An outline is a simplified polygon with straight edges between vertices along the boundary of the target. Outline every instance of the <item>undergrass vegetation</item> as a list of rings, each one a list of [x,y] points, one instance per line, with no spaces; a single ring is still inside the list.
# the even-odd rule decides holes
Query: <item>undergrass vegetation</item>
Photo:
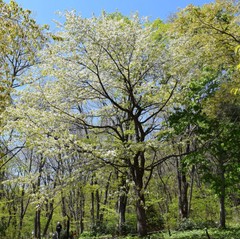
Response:
[[[165,231],[148,235],[147,237],[141,238],[142,239],[208,239],[207,234],[208,232],[209,237],[212,239],[239,239],[240,231],[240,226],[239,228],[235,227],[237,228],[233,228],[223,229],[225,230],[215,228],[209,229],[208,229],[206,233],[206,229],[200,229],[181,231]],[[140,237],[136,236],[130,236],[132,235],[121,237],[113,237],[110,235],[101,236],[89,237],[89,235],[88,234],[88,238],[103,239],[140,239]],[[79,239],[87,238],[83,234]]]

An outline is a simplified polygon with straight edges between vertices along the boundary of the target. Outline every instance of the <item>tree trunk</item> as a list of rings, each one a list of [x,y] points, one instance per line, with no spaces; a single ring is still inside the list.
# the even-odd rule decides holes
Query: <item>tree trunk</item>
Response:
[[[0,201],[4,196],[4,184],[2,182],[4,181],[5,177],[5,172],[4,168],[0,168]],[[1,162],[2,164],[2,161]]]
[[[37,209],[35,213],[35,224],[34,231],[34,235],[36,239],[41,239],[41,227],[40,216],[41,214],[40,209]]]
[[[43,233],[43,237],[46,237],[49,226],[52,219],[53,214],[54,210],[54,204],[53,206],[54,201],[53,199],[49,204],[49,211],[47,217],[47,221],[44,228]]]
[[[21,232],[23,225],[23,223],[24,213],[25,215],[24,210],[25,212],[24,207],[24,200],[25,188],[24,190],[25,185],[23,185],[22,188],[21,195],[20,208],[19,223],[19,232],[18,237],[21,238]]]
[[[130,166],[131,174],[132,178],[133,176],[134,185],[135,183],[134,188],[136,199],[136,206],[137,226],[137,231],[140,237],[143,237],[147,235],[147,221],[145,208],[145,204],[144,191],[145,189],[143,185],[144,170],[145,160],[144,152],[139,151],[135,156],[134,159],[134,164]]]
[[[91,194],[91,207],[90,211],[91,215],[91,219],[92,227],[95,225],[95,209],[94,202],[95,204],[94,200],[95,201],[94,191],[92,191]],[[93,185],[93,176],[91,180],[91,185]]]
[[[63,191],[61,191],[61,202],[62,216],[63,218],[67,216],[67,210],[66,206],[65,197],[63,193]]]
[[[177,161],[177,171],[178,187],[179,193],[178,197],[179,215],[182,220],[188,218],[189,216],[189,211],[188,192],[189,184],[187,181],[186,169],[186,165],[181,157]],[[186,149],[186,153],[189,153],[190,151],[190,143],[187,143]],[[179,150],[181,154],[181,149],[179,149]]]
[[[82,188],[79,186],[76,190],[76,194],[74,199],[73,197],[73,201],[76,201],[75,205],[72,210],[72,212],[71,212],[75,222],[76,233],[79,235],[79,234],[83,233],[84,229],[84,222],[83,224],[84,216],[84,203],[85,205],[84,198],[84,193],[82,192]]]
[[[126,234],[125,227],[125,217],[127,201],[127,196],[126,194],[122,194],[121,196],[120,194],[119,201],[118,209],[119,215],[119,226],[118,224],[119,233],[120,235],[124,235]]]
[[[120,235],[125,235],[126,233],[125,226],[125,218],[127,202],[129,188],[127,184],[126,183],[126,176],[127,175],[123,174],[121,176],[121,182],[119,186],[119,191],[120,195],[118,201],[118,207],[119,219],[118,230]]]
[[[195,171],[195,167],[193,164],[191,174],[191,180],[190,189],[189,196],[188,211],[188,218],[190,215],[191,210],[191,206],[193,191],[194,179]]]
[[[143,169],[141,169],[137,167],[136,169],[135,167],[135,175],[134,179],[135,185],[136,201],[136,205],[137,223],[137,229],[139,236],[146,236],[147,234],[147,221],[145,207],[144,189],[143,186],[143,176],[144,174]]]
[[[34,234],[35,238],[40,239],[41,239],[41,224],[40,220],[41,216],[41,210],[40,205],[38,205],[35,214],[35,220]],[[37,179],[37,184],[33,185],[33,191],[36,192],[34,193],[39,192],[39,190],[41,183],[42,172],[46,161],[45,160],[43,156],[43,155],[40,156],[39,169],[38,168],[39,175]]]
[[[80,217],[79,222],[80,226],[79,231],[80,229],[80,233],[83,233],[84,229],[84,219],[85,213],[84,209],[85,205],[85,198],[83,193],[82,192],[80,199]]]
[[[137,194],[138,196],[136,204],[137,220],[137,229],[139,236],[146,236],[147,234],[147,222],[146,218],[145,203],[144,194],[141,192],[142,191],[137,189]]]
[[[96,189],[95,198],[96,196],[96,222],[98,226],[100,223],[100,198],[99,189]],[[97,184],[97,182],[94,183]]]
[[[225,202],[225,194],[222,194],[220,197],[220,228],[221,228],[225,229],[226,227],[226,217]]]
[[[100,220],[101,223],[103,223],[104,215],[104,211],[105,211],[104,207],[107,205],[108,199],[108,194],[110,183],[112,172],[110,172],[107,183],[105,189],[104,199],[103,204],[104,206],[101,211],[99,220]]]
[[[182,218],[188,218],[189,214],[188,209],[188,184],[185,173],[182,176],[183,187],[182,190],[182,210],[181,208],[182,212]]]
[[[220,160],[220,169],[219,171],[221,179],[220,193],[219,197],[220,209],[220,216],[219,227],[225,229],[226,227],[226,214],[225,203],[226,189],[225,184],[226,184],[225,180],[225,176],[224,161],[222,160]]]
[[[159,184],[159,189],[157,190],[163,190],[163,194],[164,193],[166,197],[165,202],[165,207],[164,209],[164,204],[160,203],[160,202],[158,203],[160,210],[166,213],[170,212],[169,211],[169,205],[170,205],[172,201],[172,197],[169,189],[168,188],[167,184],[164,181],[161,175],[162,175],[163,172],[162,171],[161,165],[159,165],[157,170],[158,176],[161,182],[161,184]]]
[[[28,206],[30,202],[30,198],[28,198],[28,199],[25,206],[24,205],[25,189],[25,185],[23,185],[22,188],[21,195],[20,208],[19,223],[19,232],[18,237],[21,238],[21,233],[23,226],[23,220],[27,210]]]
[[[178,180],[179,198],[179,214],[181,219],[189,218],[188,217],[188,183],[186,177],[185,172],[179,171],[179,168],[178,170]]]

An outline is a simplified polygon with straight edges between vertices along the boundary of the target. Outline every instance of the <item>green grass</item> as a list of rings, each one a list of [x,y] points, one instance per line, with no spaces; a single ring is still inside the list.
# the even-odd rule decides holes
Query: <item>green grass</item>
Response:
[[[153,234],[141,239],[207,239],[206,232],[205,230],[192,230],[190,231],[171,231],[171,235],[170,236],[168,232],[164,232]],[[208,232],[211,238],[212,239],[240,239],[240,227],[238,228],[234,228],[222,230],[218,229],[208,229]],[[139,239],[139,237],[135,236],[116,237],[106,236],[100,236],[98,237],[93,237],[91,238],[106,239]],[[80,237],[79,239],[83,238],[87,238],[85,237]]]
[[[201,230],[181,231],[175,231],[171,232],[171,236],[170,237],[169,233],[162,233],[158,235],[156,234],[151,235],[147,238],[152,239],[158,239],[156,238],[163,239],[207,239],[206,231],[202,229]],[[209,229],[208,231],[209,237],[210,235],[211,239],[240,239],[240,228],[235,228],[222,230],[214,228],[215,229]]]
[[[192,230],[194,231],[190,231],[176,232],[172,233],[172,236],[166,235],[164,235],[163,239],[207,239],[206,231],[204,230]],[[214,239],[239,239],[240,237],[240,229],[228,229],[224,230],[216,229],[209,229],[208,232],[211,238]]]

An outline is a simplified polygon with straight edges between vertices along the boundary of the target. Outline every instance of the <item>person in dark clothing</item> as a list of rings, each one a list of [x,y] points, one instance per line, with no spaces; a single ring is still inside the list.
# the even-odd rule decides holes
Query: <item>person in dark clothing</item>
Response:
[[[62,224],[61,226],[60,222],[58,222],[56,228],[57,233],[58,237],[58,239],[60,239],[60,235],[62,228]]]

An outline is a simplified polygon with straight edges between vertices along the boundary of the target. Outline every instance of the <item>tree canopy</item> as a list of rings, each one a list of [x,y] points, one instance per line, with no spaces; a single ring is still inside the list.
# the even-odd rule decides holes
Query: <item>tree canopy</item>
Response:
[[[99,233],[121,234],[136,233],[144,237],[151,231],[184,226],[191,218],[199,223],[198,215],[214,224],[217,219],[221,228],[226,228],[226,207],[233,212],[239,205],[239,111],[239,95],[236,90],[239,86],[239,5],[238,1],[218,1],[198,7],[191,5],[180,11],[166,23],[158,19],[151,22],[135,14],[127,17],[118,12],[111,14],[104,12],[98,17],[83,18],[74,11],[66,11],[64,21],[55,33],[46,32],[46,26],[40,27],[31,16],[30,11],[21,9],[14,0],[7,4],[1,1],[0,56],[1,137],[2,141],[0,203],[6,206],[0,215],[0,236],[11,231],[12,238],[19,238],[25,234],[24,228],[33,228],[35,238],[46,236],[49,231],[54,231],[52,223],[64,221],[63,236],[70,237],[70,228],[74,228],[79,235],[89,230],[93,235]],[[218,200],[219,208],[215,205]]]

